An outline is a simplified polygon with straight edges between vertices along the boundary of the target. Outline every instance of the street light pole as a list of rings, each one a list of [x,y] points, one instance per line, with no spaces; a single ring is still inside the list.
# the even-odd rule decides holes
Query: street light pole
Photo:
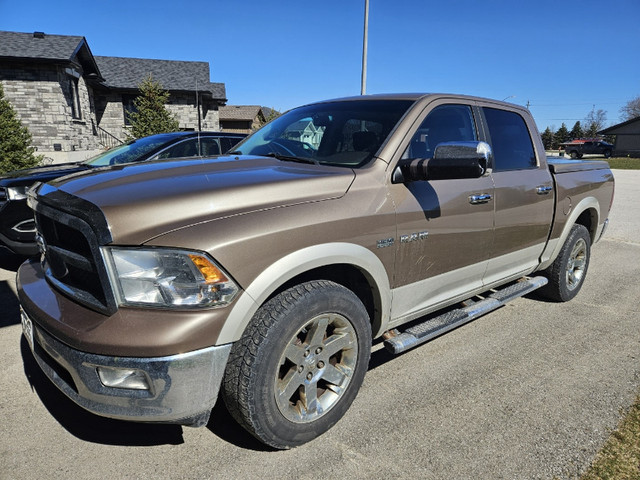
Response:
[[[361,95],[365,95],[366,93],[367,60],[368,36],[368,26],[369,4],[369,0],[365,0],[364,28],[363,45],[362,67],[361,86]]]

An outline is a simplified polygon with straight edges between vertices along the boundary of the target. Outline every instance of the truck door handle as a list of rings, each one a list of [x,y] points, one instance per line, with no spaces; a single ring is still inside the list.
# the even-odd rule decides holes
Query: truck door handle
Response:
[[[545,195],[549,193],[552,189],[552,187],[550,186],[538,186],[536,189],[536,193],[539,195]]]
[[[493,195],[487,194],[475,194],[477,195],[473,195],[469,196],[469,203],[472,204],[483,204],[487,203],[491,200],[492,196]]]

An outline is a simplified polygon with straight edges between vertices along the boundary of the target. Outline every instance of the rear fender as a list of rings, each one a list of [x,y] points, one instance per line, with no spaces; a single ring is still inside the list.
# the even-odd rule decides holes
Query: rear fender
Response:
[[[585,211],[590,210],[595,211],[595,216],[592,228],[596,230],[589,232],[593,242],[598,239],[605,223],[601,223],[600,206],[598,200],[594,197],[586,197],[579,202],[571,211],[564,225],[562,232],[558,238],[549,240],[547,245],[541,256],[541,262],[538,270],[543,270],[552,264],[558,255],[570,233],[572,227],[576,224],[578,219]],[[561,214],[558,210],[556,215]]]

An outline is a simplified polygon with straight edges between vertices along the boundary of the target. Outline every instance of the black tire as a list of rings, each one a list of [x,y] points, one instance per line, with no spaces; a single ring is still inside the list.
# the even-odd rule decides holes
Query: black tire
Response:
[[[611,150],[605,150],[603,153],[605,158],[610,158],[612,153]]]
[[[573,159],[578,159],[579,157],[579,156],[578,152],[574,150],[570,152],[570,157]]]
[[[279,449],[291,448],[310,441],[330,429],[345,413],[356,396],[367,371],[371,348],[371,328],[367,311],[358,297],[345,287],[329,281],[312,281],[291,288],[277,295],[262,306],[253,317],[241,339],[233,345],[223,382],[222,394],[228,409],[237,422],[263,443]]]
[[[589,266],[591,238],[587,229],[582,225],[574,225],[558,256],[552,265],[543,273],[548,278],[549,282],[546,286],[540,289],[540,294],[552,300],[559,302],[567,302],[576,296],[582,287]]]

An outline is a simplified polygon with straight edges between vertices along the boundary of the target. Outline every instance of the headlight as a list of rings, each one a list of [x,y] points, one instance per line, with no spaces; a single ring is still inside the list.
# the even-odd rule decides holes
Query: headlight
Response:
[[[27,190],[29,187],[29,185],[25,186],[7,187],[6,190],[7,198],[12,201],[26,199],[27,197]]]
[[[231,302],[238,291],[238,287],[220,267],[204,252],[163,248],[137,248],[104,247],[102,251],[108,266],[111,281],[118,296],[118,301],[121,305],[187,308],[192,307],[209,307],[222,306]]]

